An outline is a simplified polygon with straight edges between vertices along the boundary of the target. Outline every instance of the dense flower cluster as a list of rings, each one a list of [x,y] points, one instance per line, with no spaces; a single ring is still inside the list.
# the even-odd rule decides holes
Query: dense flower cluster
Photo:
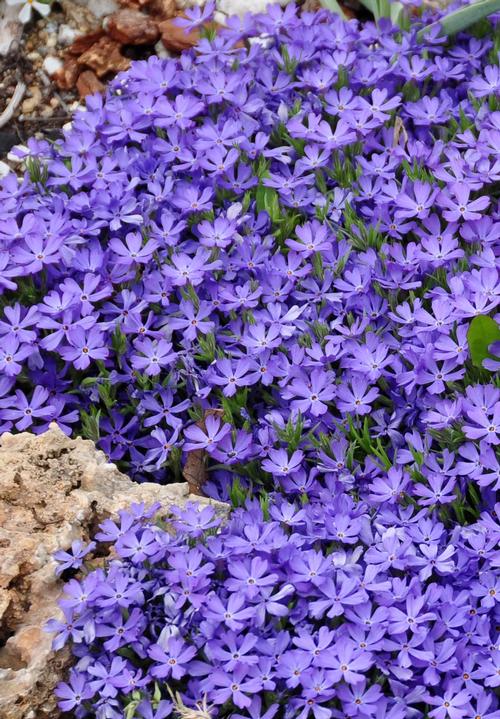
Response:
[[[115,542],[117,561],[69,584],[57,645],[71,638],[78,661],[69,684],[60,687],[61,706],[82,716],[162,718],[173,711],[167,684],[189,708],[206,700],[214,716],[338,719],[358,716],[498,719],[499,527],[492,509],[500,484],[500,392],[492,357],[481,367],[472,361],[467,329],[476,316],[498,320],[499,280],[500,24],[459,36],[452,45],[431,31],[423,43],[383,22],[361,26],[323,13],[301,15],[292,6],[230,23],[228,28],[179,60],[139,62],[113,82],[106,98],[93,97],[58,144],[30,143],[29,174],[22,183],[8,176],[0,192],[0,430],[44,430],[50,421],[96,439],[105,452],[139,480],[179,478],[187,453],[204,449],[211,478],[206,491],[240,505],[255,496],[220,531],[209,510],[180,512],[175,536],[153,523],[142,507],[122,516],[121,527],[106,523],[98,540]],[[77,545],[61,555],[64,569],[81,567],[88,548]]]
[[[96,439],[105,452],[139,480],[178,477],[186,451],[204,448],[211,457],[212,491],[226,496],[234,474],[243,482],[306,492],[323,475],[333,475],[376,504],[404,492],[422,505],[477,517],[477,503],[500,488],[499,465],[493,449],[500,443],[500,393],[489,371],[471,366],[466,334],[471,318],[496,313],[500,301],[498,200],[500,119],[497,26],[483,38],[464,36],[451,46],[432,33],[421,48],[414,37],[389,26],[347,24],[325,12],[299,16],[290,5],[247,20],[233,20],[227,30],[178,60],[138,62],[112,84],[108,98],[94,97],[59,143],[32,143],[31,172],[21,184],[11,175],[0,190],[0,304],[0,430],[44,430],[51,421]],[[264,38],[247,49],[236,42],[256,33]],[[224,412],[202,422],[209,408]]]
[[[476,524],[451,530],[427,516],[427,511],[389,503],[373,515],[368,504],[354,502],[339,483],[329,482],[324,489],[311,494],[308,502],[279,500],[262,509],[256,500],[246,509],[236,510],[227,524],[214,534],[219,524],[211,507],[190,506],[176,512],[175,535],[149,520],[152,513],[137,505],[116,523],[106,520],[97,536],[102,542],[113,542],[117,557],[106,570],[93,570],[82,581],[70,580],[63,602],[64,620],[50,622],[59,647],[71,637],[77,662],[68,682],[57,687],[62,709],[75,711],[75,716],[157,719],[172,716],[171,694],[180,690],[184,706],[195,708],[197,701],[209,707],[213,717],[316,719],[430,717],[434,719],[499,719],[495,689],[500,686],[500,653],[497,640],[500,617],[499,543],[500,525],[494,513],[485,511]]]

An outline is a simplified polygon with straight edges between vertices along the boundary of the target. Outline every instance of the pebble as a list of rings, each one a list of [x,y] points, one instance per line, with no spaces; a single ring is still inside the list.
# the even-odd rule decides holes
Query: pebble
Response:
[[[155,53],[158,57],[163,58],[171,58],[172,54],[165,48],[162,41],[161,40],[156,43],[154,47]]]
[[[61,45],[66,46],[71,45],[77,37],[77,33],[75,29],[70,26],[66,24],[62,24],[59,28],[58,35],[58,40]]]
[[[26,55],[27,59],[31,61],[32,62],[38,62],[42,60],[41,56],[38,52],[34,51],[33,51],[31,52],[30,52]]]
[[[48,38],[46,43],[47,47],[52,48],[56,47],[57,43],[57,39],[54,35],[50,35]]]
[[[49,55],[44,59],[43,64],[43,68],[46,73],[50,76],[54,75],[56,73],[62,69],[63,65],[61,59],[55,56]]]
[[[21,106],[21,110],[24,115],[29,114],[33,112],[42,101],[42,96],[41,92],[39,88],[34,86],[29,89],[32,96],[24,100]]]

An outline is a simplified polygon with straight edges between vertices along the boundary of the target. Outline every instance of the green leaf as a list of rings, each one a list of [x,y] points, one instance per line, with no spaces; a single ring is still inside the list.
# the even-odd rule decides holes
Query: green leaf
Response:
[[[389,16],[394,25],[401,27],[406,30],[407,20],[407,15],[405,6],[400,2],[390,2],[390,11]]]
[[[338,3],[337,0],[321,0],[321,5],[325,8],[338,15],[344,19],[347,19],[347,17]]]
[[[269,507],[270,501],[269,495],[267,492],[263,492],[259,497],[259,502],[263,515],[265,521],[269,521],[270,517]]]
[[[469,27],[495,12],[500,11],[500,0],[479,0],[448,14],[436,22],[430,24],[420,30],[417,34],[417,41],[423,41],[427,32],[438,27],[441,28],[441,35],[447,36],[455,34]]]
[[[273,425],[277,433],[279,438],[287,447],[288,451],[293,453],[298,448],[301,443],[304,429],[304,422],[300,410],[295,418],[290,417],[286,425],[282,428],[275,424]]]
[[[477,367],[482,368],[482,363],[484,359],[492,357],[488,351],[488,347],[494,342],[500,340],[500,327],[490,316],[477,316],[472,320],[467,333],[467,337],[472,363]]]
[[[261,184],[256,191],[256,208],[258,212],[264,211],[267,212],[272,222],[277,222],[280,218],[280,211],[279,196],[277,192],[274,188],[268,187]]]
[[[112,410],[115,403],[114,394],[111,384],[105,382],[97,385],[98,394],[108,410]]]
[[[407,15],[405,6],[397,0],[360,0],[361,4],[371,13],[377,22],[383,18],[389,18],[394,25],[401,26],[406,25]]]
[[[247,494],[246,490],[242,487],[238,477],[235,477],[232,484],[229,494],[232,506],[236,508],[244,506],[245,502],[247,498]]]
[[[208,333],[205,335],[200,335],[198,339],[198,345],[199,349],[195,355],[198,360],[206,362],[210,364],[215,360],[217,351],[217,346],[214,334],[212,333]]]
[[[112,346],[114,350],[118,356],[125,354],[127,347],[127,339],[126,335],[122,333],[119,325],[116,325],[115,329],[112,336]]]
[[[100,440],[99,422],[100,423],[101,410],[96,410],[95,407],[91,407],[89,413],[82,410],[80,414],[82,423],[81,434],[86,439],[90,439],[96,443]]]
[[[383,18],[391,18],[391,3],[387,0],[377,0],[375,4],[376,5],[375,20],[377,21]]]

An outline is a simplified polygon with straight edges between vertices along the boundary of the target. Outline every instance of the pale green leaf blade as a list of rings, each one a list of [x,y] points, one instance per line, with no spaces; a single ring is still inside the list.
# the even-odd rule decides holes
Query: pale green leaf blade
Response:
[[[426,33],[435,28],[441,27],[441,35],[446,36],[452,35],[469,27],[495,12],[500,11],[500,0],[480,0],[450,13],[439,20],[421,29],[417,35],[417,39],[420,41],[424,40]]]
[[[405,6],[401,2],[395,1],[396,2],[391,2],[390,7],[390,17],[393,24],[397,26],[401,26],[405,13]]]
[[[347,19],[344,13],[337,0],[321,0],[321,5],[325,8],[338,15],[344,19]]]

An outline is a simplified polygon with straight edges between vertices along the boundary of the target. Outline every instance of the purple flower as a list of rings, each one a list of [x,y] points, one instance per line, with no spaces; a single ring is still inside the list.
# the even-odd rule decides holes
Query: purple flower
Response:
[[[401,218],[410,218],[415,217],[422,219],[427,218],[436,198],[438,191],[433,189],[429,184],[420,181],[416,181],[408,192],[403,192],[399,194],[396,201],[397,211],[397,216]]]
[[[251,598],[256,597],[259,593],[261,588],[273,585],[278,579],[278,575],[274,573],[268,573],[268,563],[256,557],[249,563],[239,563],[231,564],[227,567],[232,578],[227,581],[227,586],[230,591],[241,591]]]
[[[111,239],[108,246],[118,257],[116,262],[129,266],[135,264],[145,264],[151,259],[153,252],[157,249],[158,245],[157,241],[152,239],[144,243],[141,234],[136,232],[132,232],[127,234],[123,242],[116,238]]]
[[[82,706],[83,702],[91,698],[94,694],[85,676],[72,670],[70,674],[70,678],[69,683],[60,682],[54,691],[59,700],[59,705],[62,711],[71,711],[76,708]]]
[[[64,346],[58,349],[61,355],[65,360],[73,363],[76,369],[86,369],[90,364],[92,360],[102,360],[108,357],[109,351],[105,344],[104,334],[95,327],[86,330],[80,326],[75,326],[68,331],[68,338],[69,346]]]
[[[53,405],[46,405],[49,395],[48,390],[38,385],[34,390],[30,401],[21,390],[16,390],[14,397],[8,397],[0,400],[0,416],[5,419],[14,421],[16,428],[20,430],[24,430],[33,424],[34,419],[47,419],[51,417],[55,409]]]
[[[248,372],[251,366],[249,359],[242,359],[232,363],[230,359],[221,359],[216,362],[211,379],[212,383],[223,387],[223,392],[224,396],[229,397],[233,396],[236,392],[238,387],[249,385],[248,376]]]
[[[172,344],[163,339],[153,341],[149,338],[145,338],[141,340],[137,340],[134,344],[135,351],[140,354],[134,354],[131,360],[132,366],[135,370],[142,371],[148,376],[155,376],[159,374],[163,368],[169,367],[174,363],[177,358],[177,353],[172,350]]]
[[[464,435],[471,439],[480,439],[488,443],[495,445],[500,444],[500,404],[495,407],[493,414],[488,414],[481,409],[472,409],[467,412],[467,416],[474,424],[468,424],[463,426]]]
[[[80,569],[83,564],[84,558],[95,549],[96,543],[92,541],[87,544],[83,544],[80,540],[74,540],[71,545],[71,551],[67,552],[63,550],[59,550],[54,553],[54,559],[58,562],[58,566],[56,570],[56,574],[60,575],[67,569]]]
[[[126,661],[120,657],[114,657],[111,663],[97,661],[89,666],[87,670],[91,678],[89,685],[93,693],[98,693],[101,697],[108,698],[117,697],[120,686],[123,673],[127,666]]]
[[[371,403],[379,394],[379,390],[373,386],[369,389],[369,383],[362,376],[356,375],[352,377],[349,386],[339,386],[337,393],[337,407],[343,412],[353,412],[360,415],[364,415],[371,411]]]
[[[125,645],[136,640],[144,628],[144,619],[142,613],[138,608],[134,608],[126,620],[121,614],[116,617],[112,616],[109,624],[104,620],[96,626],[96,636],[104,638],[103,647],[107,650],[113,652]]]
[[[466,715],[467,711],[467,706],[471,696],[465,689],[458,690],[459,685],[457,681],[448,690],[444,692],[442,696],[434,696],[426,695],[425,700],[436,708],[429,713],[429,716],[439,719],[445,719],[445,717],[450,717],[450,719],[460,719]]]
[[[327,675],[330,682],[338,682],[342,679],[348,684],[357,684],[364,679],[362,673],[369,669],[373,662],[369,652],[360,651],[352,641],[346,637],[338,640],[334,647],[324,653],[320,660],[320,665],[327,669]]]
[[[252,607],[245,607],[246,603],[244,595],[230,594],[225,605],[215,593],[208,597],[206,608],[207,617],[212,621],[223,623],[229,628],[235,631],[241,630],[245,625],[246,620],[254,616],[256,610]]]
[[[287,475],[297,471],[304,457],[303,451],[298,450],[293,452],[290,458],[286,450],[271,450],[269,453],[269,459],[264,460],[262,463],[262,468],[266,471],[274,475],[281,476]]]
[[[220,418],[214,415],[209,415],[204,420],[205,430],[196,425],[192,425],[184,430],[184,435],[189,441],[185,443],[184,448],[187,452],[200,449],[206,449],[209,453],[213,451],[219,442],[226,437],[231,430],[230,424],[222,423]]]
[[[152,646],[148,651],[148,655],[156,663],[151,670],[152,676],[163,679],[171,676],[173,679],[180,679],[186,672],[185,664],[196,654],[196,648],[191,646],[187,646],[182,639],[170,637],[164,647],[157,644]]]
[[[443,212],[443,217],[449,221],[456,221],[460,219],[467,220],[477,220],[481,218],[481,212],[487,208],[490,202],[488,197],[482,196],[473,201],[469,201],[470,193],[470,189],[465,183],[454,183],[451,187],[452,197],[443,192],[439,195],[439,201],[442,207],[447,208]]]
[[[62,605],[63,619],[52,618],[44,625],[44,631],[56,634],[52,642],[52,648],[56,651],[62,648],[70,639],[77,643],[81,643],[86,634],[90,637],[92,633],[82,620],[75,617],[72,608]]]
[[[19,374],[22,369],[22,362],[28,357],[33,354],[33,347],[27,344],[21,344],[16,337],[10,335],[2,339],[2,347],[0,347],[0,369],[8,377],[13,377]]]
[[[217,671],[212,675],[211,680],[217,689],[213,693],[213,699],[216,704],[223,704],[229,700],[236,706],[240,708],[250,707],[251,701],[249,694],[253,694],[261,689],[262,684],[260,679],[249,677],[247,670],[244,666],[240,665],[231,673],[226,673],[221,671]]]
[[[417,597],[409,596],[406,601],[405,611],[396,608],[392,608],[389,613],[390,629],[395,633],[401,633],[407,631],[415,632],[420,630],[419,624],[435,619],[435,614],[431,612],[420,613],[425,603],[424,597]]]
[[[333,374],[324,372],[319,369],[314,369],[308,378],[298,378],[293,380],[286,388],[282,395],[284,399],[292,399],[291,405],[293,409],[303,412],[309,412],[316,417],[323,415],[328,409],[326,403],[334,398],[336,391]],[[301,399],[294,399],[297,397]]]
[[[197,309],[189,302],[181,301],[179,308],[184,317],[176,317],[170,318],[168,325],[170,329],[182,330],[183,336],[188,340],[193,340],[197,337],[198,333],[206,334],[212,331],[214,327],[214,322],[205,319],[211,315],[212,309],[209,303],[201,303]]]
[[[137,706],[137,711],[139,712],[139,716],[143,719],[167,719],[171,716],[172,710],[172,702],[165,700],[161,700],[158,704],[153,707],[149,700],[142,700]]]

